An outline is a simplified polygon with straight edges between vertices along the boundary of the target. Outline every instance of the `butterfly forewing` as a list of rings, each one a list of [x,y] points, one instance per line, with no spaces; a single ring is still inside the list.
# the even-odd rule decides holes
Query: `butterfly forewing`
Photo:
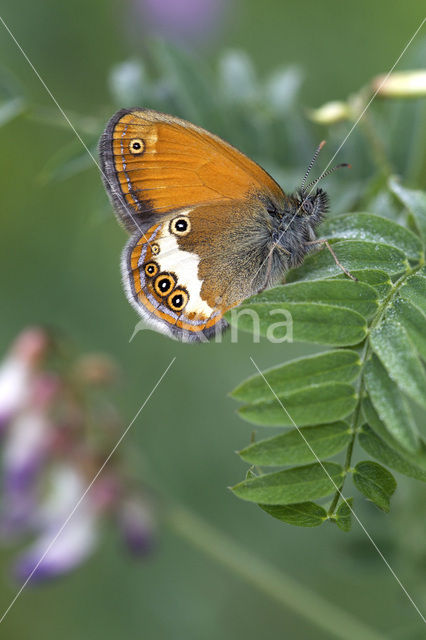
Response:
[[[101,163],[105,183],[122,220],[129,230],[134,230],[141,222],[155,214],[163,215],[181,208],[227,200],[245,199],[251,193],[257,190],[278,206],[282,203],[284,195],[278,184],[259,166],[233,147],[212,134],[183,120],[148,110],[121,110],[110,121],[100,142]]]

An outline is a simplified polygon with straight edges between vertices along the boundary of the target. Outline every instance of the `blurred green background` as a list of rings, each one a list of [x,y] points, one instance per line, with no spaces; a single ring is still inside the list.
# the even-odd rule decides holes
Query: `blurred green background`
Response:
[[[262,369],[305,352],[300,345],[253,344],[250,335],[242,334],[236,345],[226,336],[222,344],[183,346],[151,332],[142,332],[128,344],[137,318],[122,293],[118,264],[125,236],[111,213],[96,167],[61,182],[41,183],[40,172],[56,151],[74,139],[72,131],[20,117],[1,129],[1,246],[2,300],[0,345],[3,353],[17,332],[29,324],[47,324],[62,330],[80,349],[111,352],[123,369],[124,381],[116,395],[127,425],[174,355],[177,361],[128,434],[125,447],[141,451],[148,484],[151,476],[167,498],[185,506],[259,558],[381,632],[387,638],[424,638],[422,622],[359,526],[347,535],[329,525],[313,531],[285,526],[232,496],[226,487],[241,479],[245,469],[234,452],[248,442],[251,428],[235,416],[235,403],[225,396],[243,378],[253,373],[250,354]],[[159,527],[157,549],[147,560],[138,561],[126,555],[113,532],[106,531],[101,549],[81,568],[55,583],[26,589],[6,618],[2,628],[4,638],[114,639],[120,636],[159,639],[326,638],[330,636],[287,607],[280,605],[179,536],[165,516]],[[242,48],[252,57],[260,76],[283,64],[298,63],[306,73],[301,100],[308,106],[317,106],[328,100],[345,98],[376,74],[387,72],[422,19],[418,1],[344,3],[331,0],[299,3],[275,0],[227,2],[209,2],[215,16],[202,27],[202,34],[181,28],[187,47],[213,68],[224,48]],[[149,59],[152,35],[172,39],[180,31],[153,18],[153,1],[72,0],[67,3],[25,0],[3,6],[3,17],[66,113],[108,118],[115,109],[107,88],[110,67],[129,58]],[[357,512],[415,600],[425,600],[424,550],[413,522],[425,497],[413,483],[401,480],[390,516],[359,500]],[[52,111],[52,101],[4,28],[0,26],[1,64],[18,78],[30,102]],[[5,609],[18,588],[9,575],[10,551],[0,551],[0,609]],[[302,149],[307,162],[313,149]],[[99,203],[111,214],[101,215]]]

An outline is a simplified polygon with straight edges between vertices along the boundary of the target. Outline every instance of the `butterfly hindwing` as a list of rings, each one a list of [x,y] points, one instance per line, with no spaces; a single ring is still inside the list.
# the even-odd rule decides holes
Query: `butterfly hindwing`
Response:
[[[199,270],[200,257],[196,251],[188,250],[194,247],[181,247],[182,239],[191,232],[190,210],[184,209],[173,216],[151,227],[142,235],[136,233],[131,237],[124,250],[122,258],[122,273],[128,299],[138,312],[153,328],[170,336],[185,341],[200,341],[210,338],[216,331],[220,333],[227,324],[223,318],[226,308],[215,295],[207,296],[203,290],[204,281],[200,279]]]

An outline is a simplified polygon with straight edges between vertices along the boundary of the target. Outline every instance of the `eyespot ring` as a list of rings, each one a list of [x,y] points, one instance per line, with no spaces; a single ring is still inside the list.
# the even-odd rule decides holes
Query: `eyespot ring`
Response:
[[[150,262],[145,265],[145,266],[144,270],[146,275],[150,277],[153,277],[157,275],[159,269],[158,265],[154,262]]]
[[[191,228],[191,224],[188,216],[180,215],[170,221],[170,232],[176,235],[181,237],[185,236],[190,232]]]
[[[169,296],[167,300],[168,306],[174,311],[180,311],[186,306],[189,297],[187,293],[184,289],[175,289]]]
[[[152,254],[154,255],[158,255],[159,251],[160,253],[160,248],[158,244],[156,243],[154,243],[150,245]]]
[[[159,274],[156,278],[154,282],[154,290],[160,297],[164,297],[168,295],[174,288],[176,284],[176,280],[172,274],[163,272]]]
[[[130,140],[129,145],[128,144],[130,153],[134,155],[138,155],[142,154],[145,148],[145,145],[142,139],[138,138],[134,138]]]

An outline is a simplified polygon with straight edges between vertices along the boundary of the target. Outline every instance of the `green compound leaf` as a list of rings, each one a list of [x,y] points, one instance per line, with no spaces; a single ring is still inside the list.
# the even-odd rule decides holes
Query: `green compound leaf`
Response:
[[[398,387],[424,408],[426,408],[426,375],[413,343],[410,339],[407,332],[402,324],[398,322],[391,310],[371,333],[370,338],[370,344],[386,369],[391,379],[397,383]]]
[[[390,499],[396,488],[396,481],[390,472],[379,464],[371,461],[362,461],[357,464],[353,472],[353,479],[355,485],[364,496],[385,512],[389,512],[390,508]]]
[[[398,472],[407,476],[426,482],[426,447],[425,443],[421,442],[421,451],[417,454],[403,453],[394,449],[384,440],[377,435],[368,425],[364,425],[359,436],[359,443],[366,452],[374,458]]]
[[[255,375],[246,380],[233,390],[231,394],[234,399],[252,403],[269,400],[273,397],[271,387],[278,396],[318,384],[335,381],[342,382],[351,382],[359,375],[361,368],[361,361],[357,353],[351,350],[341,349],[326,352],[321,354],[293,360],[283,365],[264,371],[262,375]]]
[[[402,187],[396,179],[390,179],[389,186],[391,190],[405,207],[410,211],[414,218],[418,228],[424,241],[426,241],[426,192],[413,190]]]
[[[357,240],[379,244],[383,244],[394,247],[402,251],[410,260],[419,261],[423,253],[423,246],[421,241],[417,238],[415,234],[395,222],[385,218],[367,213],[351,213],[330,218],[325,221],[319,229],[320,236],[329,239],[336,239]]]
[[[412,452],[416,451],[418,447],[418,438],[416,426],[408,404],[396,384],[392,381],[378,358],[373,355],[371,359],[366,363],[364,377],[367,389],[372,403],[380,418],[393,438],[405,449]]]
[[[360,282],[356,282],[346,278],[346,280],[328,280],[312,282],[302,282],[275,287],[254,296],[246,303],[242,303],[242,307],[260,303],[269,304],[298,302],[317,303],[347,308],[357,312],[366,318],[370,318],[378,310],[377,293],[373,287]]]
[[[288,394],[282,394],[278,400],[271,393],[271,400],[244,406],[239,409],[240,416],[250,422],[265,426],[302,426],[328,423],[343,419],[354,410],[357,400],[356,392],[351,385],[334,382],[315,386]]]
[[[329,305],[312,303],[292,303],[258,304],[247,301],[244,305],[226,314],[227,319],[239,329],[264,335],[273,342],[295,341],[329,345],[347,346],[357,344],[363,340],[367,332],[367,322],[360,314],[348,309]]]
[[[413,275],[407,279],[405,283],[401,287],[399,293],[401,297],[421,310],[426,315],[426,278],[421,275]]]
[[[266,505],[285,505],[303,502],[327,496],[335,490],[341,484],[344,472],[342,466],[335,463],[325,462],[298,467],[264,475],[241,482],[232,488],[233,493],[242,499]]]
[[[339,528],[345,532],[349,532],[352,526],[352,512],[353,498],[349,498],[342,501],[339,506],[336,512],[335,516],[334,521]]]
[[[350,442],[351,434],[348,424],[344,422],[336,422],[336,423],[312,427],[305,427],[299,430],[295,429],[280,435],[262,440],[247,447],[238,453],[242,459],[251,464],[269,466],[276,466],[306,463],[331,457],[343,449]]]
[[[380,300],[386,297],[391,291],[393,285],[389,274],[384,271],[373,269],[369,270],[366,269],[362,270],[352,270],[351,273],[355,277],[361,282],[365,283],[373,287],[376,291]],[[347,276],[343,273],[338,274],[334,279],[347,280]]]
[[[391,275],[403,273],[410,267],[405,253],[398,249],[389,245],[349,240],[333,243],[332,247],[342,265],[351,272],[364,269],[384,271]],[[301,266],[289,272],[287,281],[315,280],[333,277],[341,274],[341,270],[336,264],[330,252],[325,247],[316,253],[307,257]]]
[[[266,512],[277,519],[292,525],[304,527],[313,527],[318,526],[328,519],[327,513],[324,508],[313,502],[303,502],[285,506],[259,504],[260,507]]]

